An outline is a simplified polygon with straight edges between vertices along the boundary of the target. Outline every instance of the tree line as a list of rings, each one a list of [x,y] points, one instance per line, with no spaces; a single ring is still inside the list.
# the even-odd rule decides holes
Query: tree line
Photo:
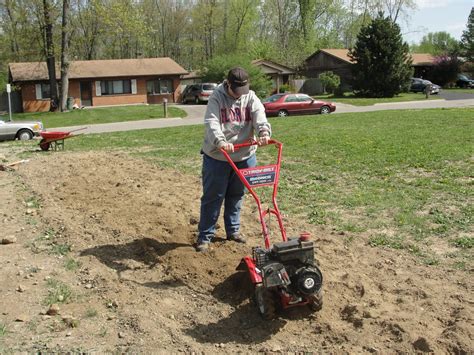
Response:
[[[221,56],[230,56],[268,59],[296,68],[302,65],[305,59],[317,50],[323,48],[354,48],[360,29],[367,27],[382,11],[393,24],[407,18],[411,10],[415,9],[415,0],[0,0],[0,62],[1,80],[6,80],[6,65],[10,62],[47,61],[51,69],[54,60],[63,64],[63,72],[66,76],[68,60],[81,60],[152,57],[170,57],[188,70],[198,69]],[[440,46],[451,47],[453,38],[430,33],[419,46],[415,46],[411,49],[417,51],[423,50],[438,51]]]
[[[244,53],[250,54],[255,58],[271,59],[293,67],[300,65],[305,58],[320,48],[348,48],[353,46],[359,29],[367,24],[382,10],[396,21],[414,7],[414,0],[70,0],[69,14],[70,20],[67,28],[70,38],[70,55],[73,60],[155,57],[170,57],[187,69],[199,68],[202,64],[221,54]],[[53,48],[59,60],[60,51],[63,0],[2,0],[0,4],[0,46],[2,62],[41,61],[47,58],[48,24],[52,27]],[[44,7],[48,7],[51,23],[46,19]]]

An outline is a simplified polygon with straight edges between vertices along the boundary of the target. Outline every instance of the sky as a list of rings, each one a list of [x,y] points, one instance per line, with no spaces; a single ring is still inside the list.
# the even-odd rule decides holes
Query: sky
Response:
[[[414,0],[418,8],[414,10],[410,10],[410,16],[409,18],[398,21],[404,38],[409,44],[414,43],[419,43],[423,36],[431,32],[449,32],[455,39],[460,40],[462,33],[466,28],[469,15],[472,7],[474,7],[474,0]]]

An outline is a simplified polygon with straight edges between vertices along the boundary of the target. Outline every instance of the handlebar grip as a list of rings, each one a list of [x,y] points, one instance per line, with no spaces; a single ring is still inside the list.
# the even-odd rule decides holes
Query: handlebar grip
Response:
[[[239,148],[248,147],[254,145],[258,145],[258,142],[255,140],[251,140],[251,141],[243,143],[234,144],[234,151],[241,149]],[[275,144],[276,145],[281,145],[281,142],[280,142],[276,140],[270,139],[267,145]],[[221,149],[222,151],[222,148]]]

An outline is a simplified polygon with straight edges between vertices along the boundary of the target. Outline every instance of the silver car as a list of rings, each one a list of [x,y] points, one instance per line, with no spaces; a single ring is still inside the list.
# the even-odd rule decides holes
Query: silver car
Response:
[[[204,102],[208,102],[211,95],[216,88],[218,84],[214,83],[200,83],[198,84],[193,84],[186,87],[182,95],[182,102],[185,104],[189,103],[193,103],[198,104]]]
[[[7,122],[0,120],[0,141],[20,139],[18,140],[29,140],[36,136],[39,136],[41,131],[44,129],[42,122],[38,121],[15,121]]]

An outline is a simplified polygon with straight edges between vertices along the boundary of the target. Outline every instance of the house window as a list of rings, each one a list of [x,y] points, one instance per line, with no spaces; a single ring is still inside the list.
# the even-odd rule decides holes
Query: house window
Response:
[[[48,83],[37,83],[39,84],[35,84],[36,98],[37,100],[50,99],[51,97],[50,88],[50,84]]]
[[[132,93],[132,89],[131,80],[110,80],[108,81],[102,81],[100,82],[101,88],[101,95],[105,95],[126,94],[130,94]]]
[[[41,84],[41,95],[42,99],[46,99],[51,98],[50,85],[51,84]]]
[[[147,94],[151,95],[156,94],[169,94],[173,92],[172,80],[168,79],[158,79],[154,80],[151,80],[147,81]]]

